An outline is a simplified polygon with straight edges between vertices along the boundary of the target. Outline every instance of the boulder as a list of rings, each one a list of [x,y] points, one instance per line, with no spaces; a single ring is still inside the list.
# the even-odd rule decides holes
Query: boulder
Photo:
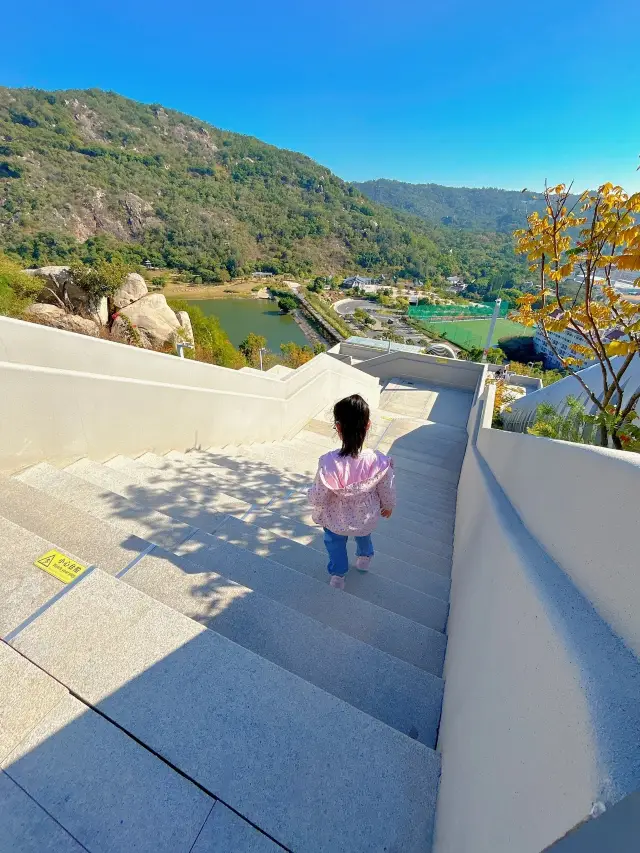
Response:
[[[27,308],[25,316],[35,322],[56,328],[91,336],[99,336],[99,327],[93,320],[67,313],[61,308],[54,305],[35,303]]]
[[[146,296],[148,292],[147,284],[142,276],[137,273],[129,273],[121,286],[112,297],[112,303],[116,309],[122,309]]]
[[[137,330],[142,346],[149,349],[161,348],[166,342],[175,340],[177,330],[181,328],[178,318],[168,305],[163,294],[153,294],[147,295],[119,311],[119,315],[126,317],[132,326]],[[117,318],[112,328],[117,335],[122,331],[120,327],[124,325]]]
[[[189,315],[186,311],[177,311],[176,315],[178,319],[182,333],[181,339],[185,342],[194,345],[194,338],[191,321]]]
[[[60,307],[58,302],[50,291],[52,291],[62,300],[65,285],[70,299],[74,302],[80,300],[85,303],[87,302],[86,294],[74,285],[68,266],[47,266],[39,268],[24,270],[25,274],[43,279],[43,291],[40,295],[43,302],[54,304]],[[51,290],[44,290],[45,287]]]

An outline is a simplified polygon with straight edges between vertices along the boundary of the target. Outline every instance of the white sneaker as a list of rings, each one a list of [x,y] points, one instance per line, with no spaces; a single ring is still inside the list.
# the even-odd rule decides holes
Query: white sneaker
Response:
[[[331,575],[330,586],[336,589],[344,590],[345,586],[345,580],[343,576],[335,575]]]
[[[356,567],[359,571],[364,572],[368,572],[372,558],[371,556],[359,556],[356,560]]]

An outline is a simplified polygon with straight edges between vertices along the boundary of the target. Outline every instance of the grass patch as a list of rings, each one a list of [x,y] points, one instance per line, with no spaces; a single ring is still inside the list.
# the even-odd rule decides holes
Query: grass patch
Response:
[[[466,350],[472,347],[484,347],[490,324],[490,319],[482,319],[480,320],[456,321],[443,321],[432,323],[420,323],[427,332],[431,331]],[[533,336],[535,330],[521,325],[510,320],[501,318],[497,320],[492,345],[495,346],[501,338],[517,336]]]

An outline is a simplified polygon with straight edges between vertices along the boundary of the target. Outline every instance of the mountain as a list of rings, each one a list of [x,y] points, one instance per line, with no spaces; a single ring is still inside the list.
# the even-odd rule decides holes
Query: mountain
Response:
[[[533,193],[489,188],[448,187],[435,184],[416,184],[384,179],[353,183],[367,198],[396,210],[413,214],[427,221],[460,228],[508,233],[525,226],[527,215],[534,210],[544,211],[544,202]]]
[[[350,271],[395,272],[411,276],[436,276],[458,272],[474,277],[488,270],[505,272],[519,267],[513,254],[511,238],[495,234],[467,235],[379,205],[308,157],[221,129],[156,104],[146,105],[102,90],[44,92],[39,90],[0,88],[0,249],[31,264],[56,263],[116,254],[133,264],[148,258],[155,264],[188,271],[206,281],[220,281],[257,269],[294,274],[334,274]]]

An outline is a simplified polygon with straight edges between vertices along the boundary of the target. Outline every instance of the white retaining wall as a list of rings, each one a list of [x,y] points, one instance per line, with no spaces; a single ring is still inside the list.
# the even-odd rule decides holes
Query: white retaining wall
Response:
[[[360,392],[373,408],[379,404],[380,387],[378,381],[323,354],[282,379],[219,368],[16,321],[8,334],[4,319],[0,323],[0,355],[15,360],[0,362],[3,414],[0,420],[0,470],[13,470],[40,461],[62,462],[86,455],[101,460],[116,454],[133,454],[256,441],[280,440],[298,431],[310,418],[344,395]],[[32,329],[48,333],[44,336],[32,333]],[[30,345],[37,340],[41,349]]]
[[[472,430],[459,484],[443,712],[439,743],[443,760],[434,853],[538,853],[588,815],[596,801],[612,804],[640,786],[640,662],[636,654],[640,637],[640,580],[637,533],[633,521],[640,489],[640,461],[636,456],[491,430],[494,386],[487,386],[470,419]]]

